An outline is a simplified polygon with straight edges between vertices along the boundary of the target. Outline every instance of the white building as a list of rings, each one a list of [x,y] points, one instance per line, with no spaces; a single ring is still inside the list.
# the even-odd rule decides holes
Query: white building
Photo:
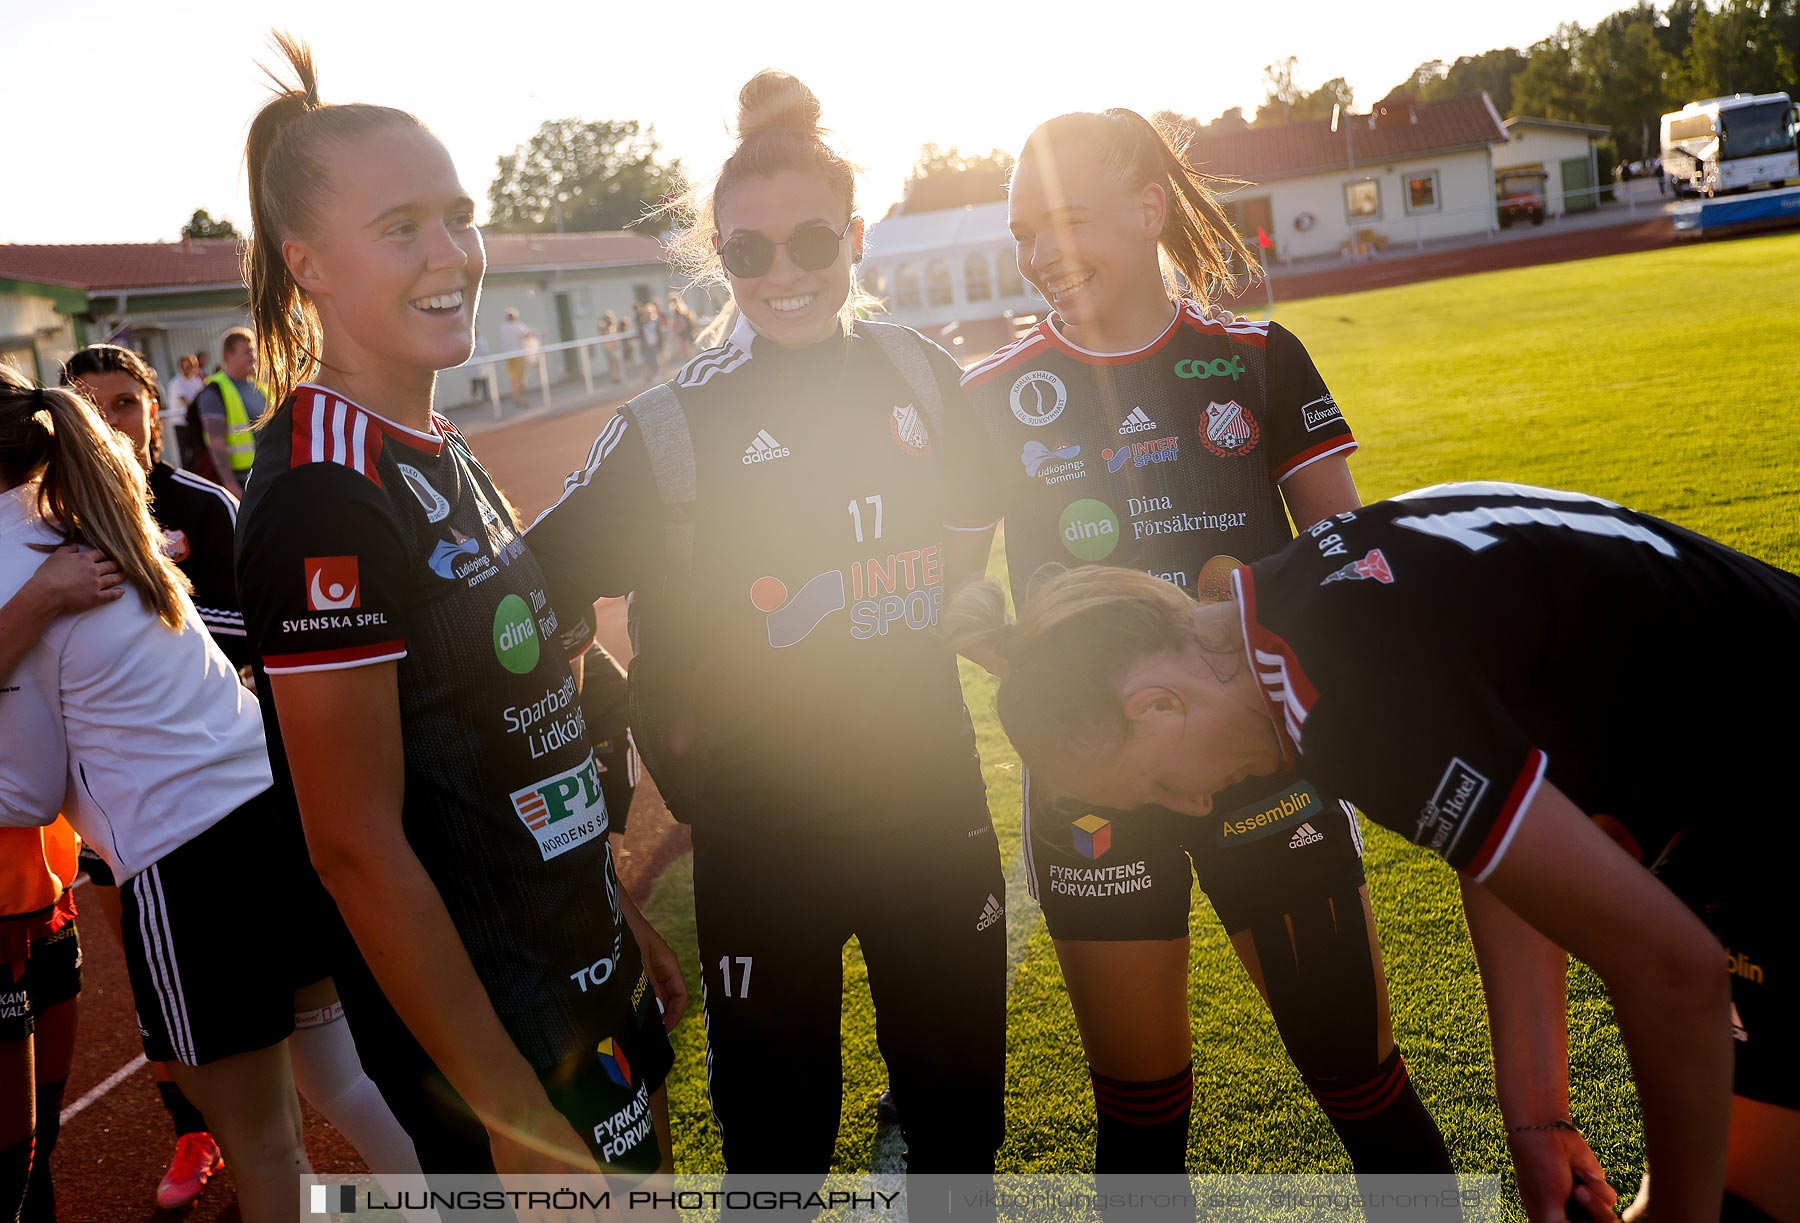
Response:
[[[1264,258],[1275,263],[1479,235],[1496,225],[1494,182],[1496,148],[1508,143],[1508,133],[1489,96],[1485,92],[1415,104],[1402,100],[1379,104],[1372,113],[1197,137],[1189,147],[1189,159],[1202,170],[1247,184],[1230,192],[1226,205],[1242,235],[1254,242],[1260,230],[1271,241]]]
[[[1007,227],[1008,203],[1001,201],[926,212],[896,213],[870,227],[861,275],[864,288],[887,305],[888,318],[949,341],[954,350],[959,337],[975,345],[977,330],[995,347],[1012,339],[1010,328],[996,328],[995,321],[1029,317],[1035,322],[1047,303],[1018,272],[1015,244]]]
[[[1541,171],[1548,177],[1545,193],[1547,214],[1552,216],[1592,210],[1598,206],[1598,192],[1603,182],[1597,162],[1596,144],[1611,134],[1605,126],[1514,116],[1503,121],[1509,140],[1507,148],[1495,150],[1496,174],[1502,176],[1511,171]]]
[[[222,331],[249,323],[237,240],[205,240],[176,243],[68,245],[0,245],[0,359],[42,380],[54,381],[60,362],[86,343],[114,338],[141,351],[165,379],[174,374],[179,354],[205,351],[217,359]],[[669,269],[656,238],[636,233],[596,232],[560,234],[486,234],[488,266],[477,318],[488,352],[498,352],[504,310],[517,306],[522,320],[548,343],[594,337],[597,321],[606,310],[628,319],[634,302],[665,299],[685,283]],[[703,316],[713,312],[704,292],[688,293],[688,306]]]

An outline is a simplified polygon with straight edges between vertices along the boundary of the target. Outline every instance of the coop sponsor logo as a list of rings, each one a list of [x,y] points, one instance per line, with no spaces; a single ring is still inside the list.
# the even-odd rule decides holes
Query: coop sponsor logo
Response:
[[[580,765],[513,792],[510,797],[516,813],[537,841],[544,861],[548,861],[596,837],[603,837],[608,826],[596,765],[590,752]]]
[[[1241,357],[1234,356],[1229,358],[1220,357],[1212,360],[1192,359],[1178,361],[1174,367],[1175,376],[1185,379],[1207,379],[1228,377],[1235,383],[1245,374],[1246,368]]]

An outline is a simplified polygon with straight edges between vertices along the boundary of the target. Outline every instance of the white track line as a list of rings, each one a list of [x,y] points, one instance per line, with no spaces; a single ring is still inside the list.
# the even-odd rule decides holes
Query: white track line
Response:
[[[147,1064],[146,1056],[140,1053],[137,1057],[116,1071],[73,1103],[65,1107],[60,1116],[61,1125],[66,1127],[72,1119],[103,1097]]]

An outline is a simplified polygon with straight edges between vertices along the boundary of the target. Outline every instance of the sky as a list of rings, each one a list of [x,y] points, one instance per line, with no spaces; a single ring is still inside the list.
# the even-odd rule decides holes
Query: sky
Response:
[[[376,102],[410,109],[442,138],[482,213],[497,157],[524,143],[547,118],[636,119],[653,127],[666,152],[704,176],[728,156],[738,88],[764,66],[792,71],[816,91],[842,150],[862,168],[859,209],[873,220],[898,197],[921,144],[1016,151],[1034,124],[1061,112],[1125,105],[1146,114],[1166,108],[1208,119],[1235,105],[1251,113],[1264,94],[1263,66],[1292,54],[1302,87],[1344,75],[1364,109],[1423,62],[1538,41],[1565,20],[1590,25],[1625,0],[1516,0],[1496,6],[1393,0],[1381,9],[1315,0],[1176,0],[1153,4],[907,0],[900,4],[709,1],[407,3],[378,0],[247,0],[205,8],[159,0],[96,0],[78,6],[28,0],[7,14],[7,70],[0,78],[0,110],[12,135],[9,184],[0,194],[0,243],[172,241],[196,207],[249,227],[241,144],[267,86],[255,62],[276,63],[266,33],[285,28],[312,43],[325,102]]]

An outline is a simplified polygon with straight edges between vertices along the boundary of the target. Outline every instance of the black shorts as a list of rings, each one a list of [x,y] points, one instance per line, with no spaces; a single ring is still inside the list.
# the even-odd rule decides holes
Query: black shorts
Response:
[[[1035,799],[1028,774],[1024,779],[1024,818],[1029,882],[1054,939],[1096,941],[1172,940],[1188,935],[1191,886],[1196,877],[1228,933],[1247,929],[1259,912],[1282,911],[1288,898],[1314,896],[1363,883],[1361,834],[1354,811],[1295,776],[1253,779],[1219,795],[1212,814],[1202,820],[1155,806],[1131,812],[1062,813]]]
[[[604,1168],[647,1175],[659,1169],[662,1153],[650,1109],[650,1097],[663,1086],[673,1065],[673,1051],[663,1026],[661,1010],[645,970],[641,969],[626,1010],[621,1013],[617,1028],[596,1042],[594,1049],[583,1049],[547,1075],[540,1076],[551,1102],[586,1140],[596,1161]]]
[[[151,1060],[200,1065],[274,1045],[293,1032],[295,990],[330,975],[330,959],[340,925],[336,911],[312,867],[297,819],[265,792],[121,885],[122,929],[126,960],[146,1054]]]
[[[78,867],[89,876],[89,882],[96,886],[117,887],[116,880],[108,863],[83,840],[78,847]]]
[[[75,921],[71,916],[56,932],[31,938],[28,958],[21,973],[15,978],[9,966],[0,962],[0,1043],[21,1041],[33,1035],[38,1017],[54,1007],[80,994],[82,957],[79,935]]]

